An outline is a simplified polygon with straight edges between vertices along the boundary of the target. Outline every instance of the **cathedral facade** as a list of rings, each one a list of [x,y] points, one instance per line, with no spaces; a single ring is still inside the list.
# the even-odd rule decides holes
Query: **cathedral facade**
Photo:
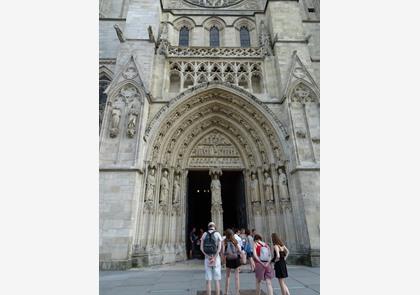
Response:
[[[212,220],[221,232],[226,227],[254,228],[268,241],[272,232],[278,232],[291,251],[291,260],[295,263],[319,265],[320,254],[319,181],[320,175],[319,0],[288,1],[283,0],[100,0],[99,106],[100,238],[100,269],[126,269],[131,267],[170,263],[187,259],[188,237],[192,227],[203,227]]]

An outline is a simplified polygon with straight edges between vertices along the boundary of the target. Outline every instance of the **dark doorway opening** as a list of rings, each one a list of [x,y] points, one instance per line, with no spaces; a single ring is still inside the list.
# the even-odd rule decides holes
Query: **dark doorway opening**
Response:
[[[197,258],[202,254],[197,246],[190,243],[190,234],[194,226],[198,237],[200,229],[207,230],[207,225],[211,220],[211,191],[210,186],[211,182],[211,178],[208,170],[204,171],[192,171],[190,170],[188,174],[187,195],[187,214],[186,218],[187,224],[186,230],[187,242],[187,251],[192,250],[192,256]],[[247,228],[247,220],[245,196],[244,176],[242,171],[227,171],[223,170],[222,176],[220,177],[223,208],[223,229],[218,225],[218,231],[222,234],[224,229],[231,228]]]
[[[207,230],[207,225],[211,220],[211,193],[210,186],[211,180],[208,169],[207,171],[188,171],[187,198],[187,234],[187,250],[192,257],[193,258],[201,258],[201,253],[198,246],[190,243],[190,234],[194,226],[196,229],[196,234],[198,238],[200,234],[200,229]]]
[[[224,229],[229,228],[247,228],[247,216],[246,211],[245,192],[244,177],[242,171],[224,171],[220,179],[221,183],[221,187],[223,208],[223,225]]]

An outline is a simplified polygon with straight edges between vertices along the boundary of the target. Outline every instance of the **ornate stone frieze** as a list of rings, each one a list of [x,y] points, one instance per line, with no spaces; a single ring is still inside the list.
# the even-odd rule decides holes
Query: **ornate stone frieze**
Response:
[[[215,166],[222,167],[244,167],[239,153],[234,145],[223,135],[216,131],[213,131],[205,137],[195,146],[190,155],[188,166],[192,168],[195,167],[211,167]]]
[[[192,58],[239,58],[244,59],[251,58],[253,59],[258,58],[264,58],[266,50],[262,47],[251,47],[247,48],[235,47],[187,47],[169,46],[167,52],[167,57],[172,58],[185,58],[183,57]]]
[[[252,60],[254,61],[214,61],[194,60],[190,61],[182,60],[171,60],[169,63],[171,77],[176,76],[180,77],[182,89],[187,89],[203,83],[206,83],[212,81],[220,81],[241,87],[243,89],[253,92],[264,93],[263,69],[262,71],[263,64],[262,61]],[[215,50],[220,50],[216,48]]]
[[[215,8],[226,7],[234,5],[239,3],[243,1],[244,0],[182,0],[185,2],[195,5],[208,8]]]

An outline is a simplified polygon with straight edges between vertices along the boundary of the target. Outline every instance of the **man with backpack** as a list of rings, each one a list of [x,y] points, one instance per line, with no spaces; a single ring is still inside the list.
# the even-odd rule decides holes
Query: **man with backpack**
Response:
[[[204,233],[201,239],[201,243],[200,248],[205,257],[205,274],[207,295],[211,295],[211,282],[214,280],[216,284],[216,295],[220,295],[221,266],[221,261],[220,256],[222,236],[216,231],[216,227],[215,223],[211,222],[208,225],[208,231]]]

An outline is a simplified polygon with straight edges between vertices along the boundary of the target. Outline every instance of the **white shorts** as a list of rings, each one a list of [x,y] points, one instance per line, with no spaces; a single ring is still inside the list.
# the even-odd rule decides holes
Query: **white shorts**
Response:
[[[206,266],[205,269],[205,280],[209,281],[214,280],[221,280],[221,265],[219,264],[213,267]]]

